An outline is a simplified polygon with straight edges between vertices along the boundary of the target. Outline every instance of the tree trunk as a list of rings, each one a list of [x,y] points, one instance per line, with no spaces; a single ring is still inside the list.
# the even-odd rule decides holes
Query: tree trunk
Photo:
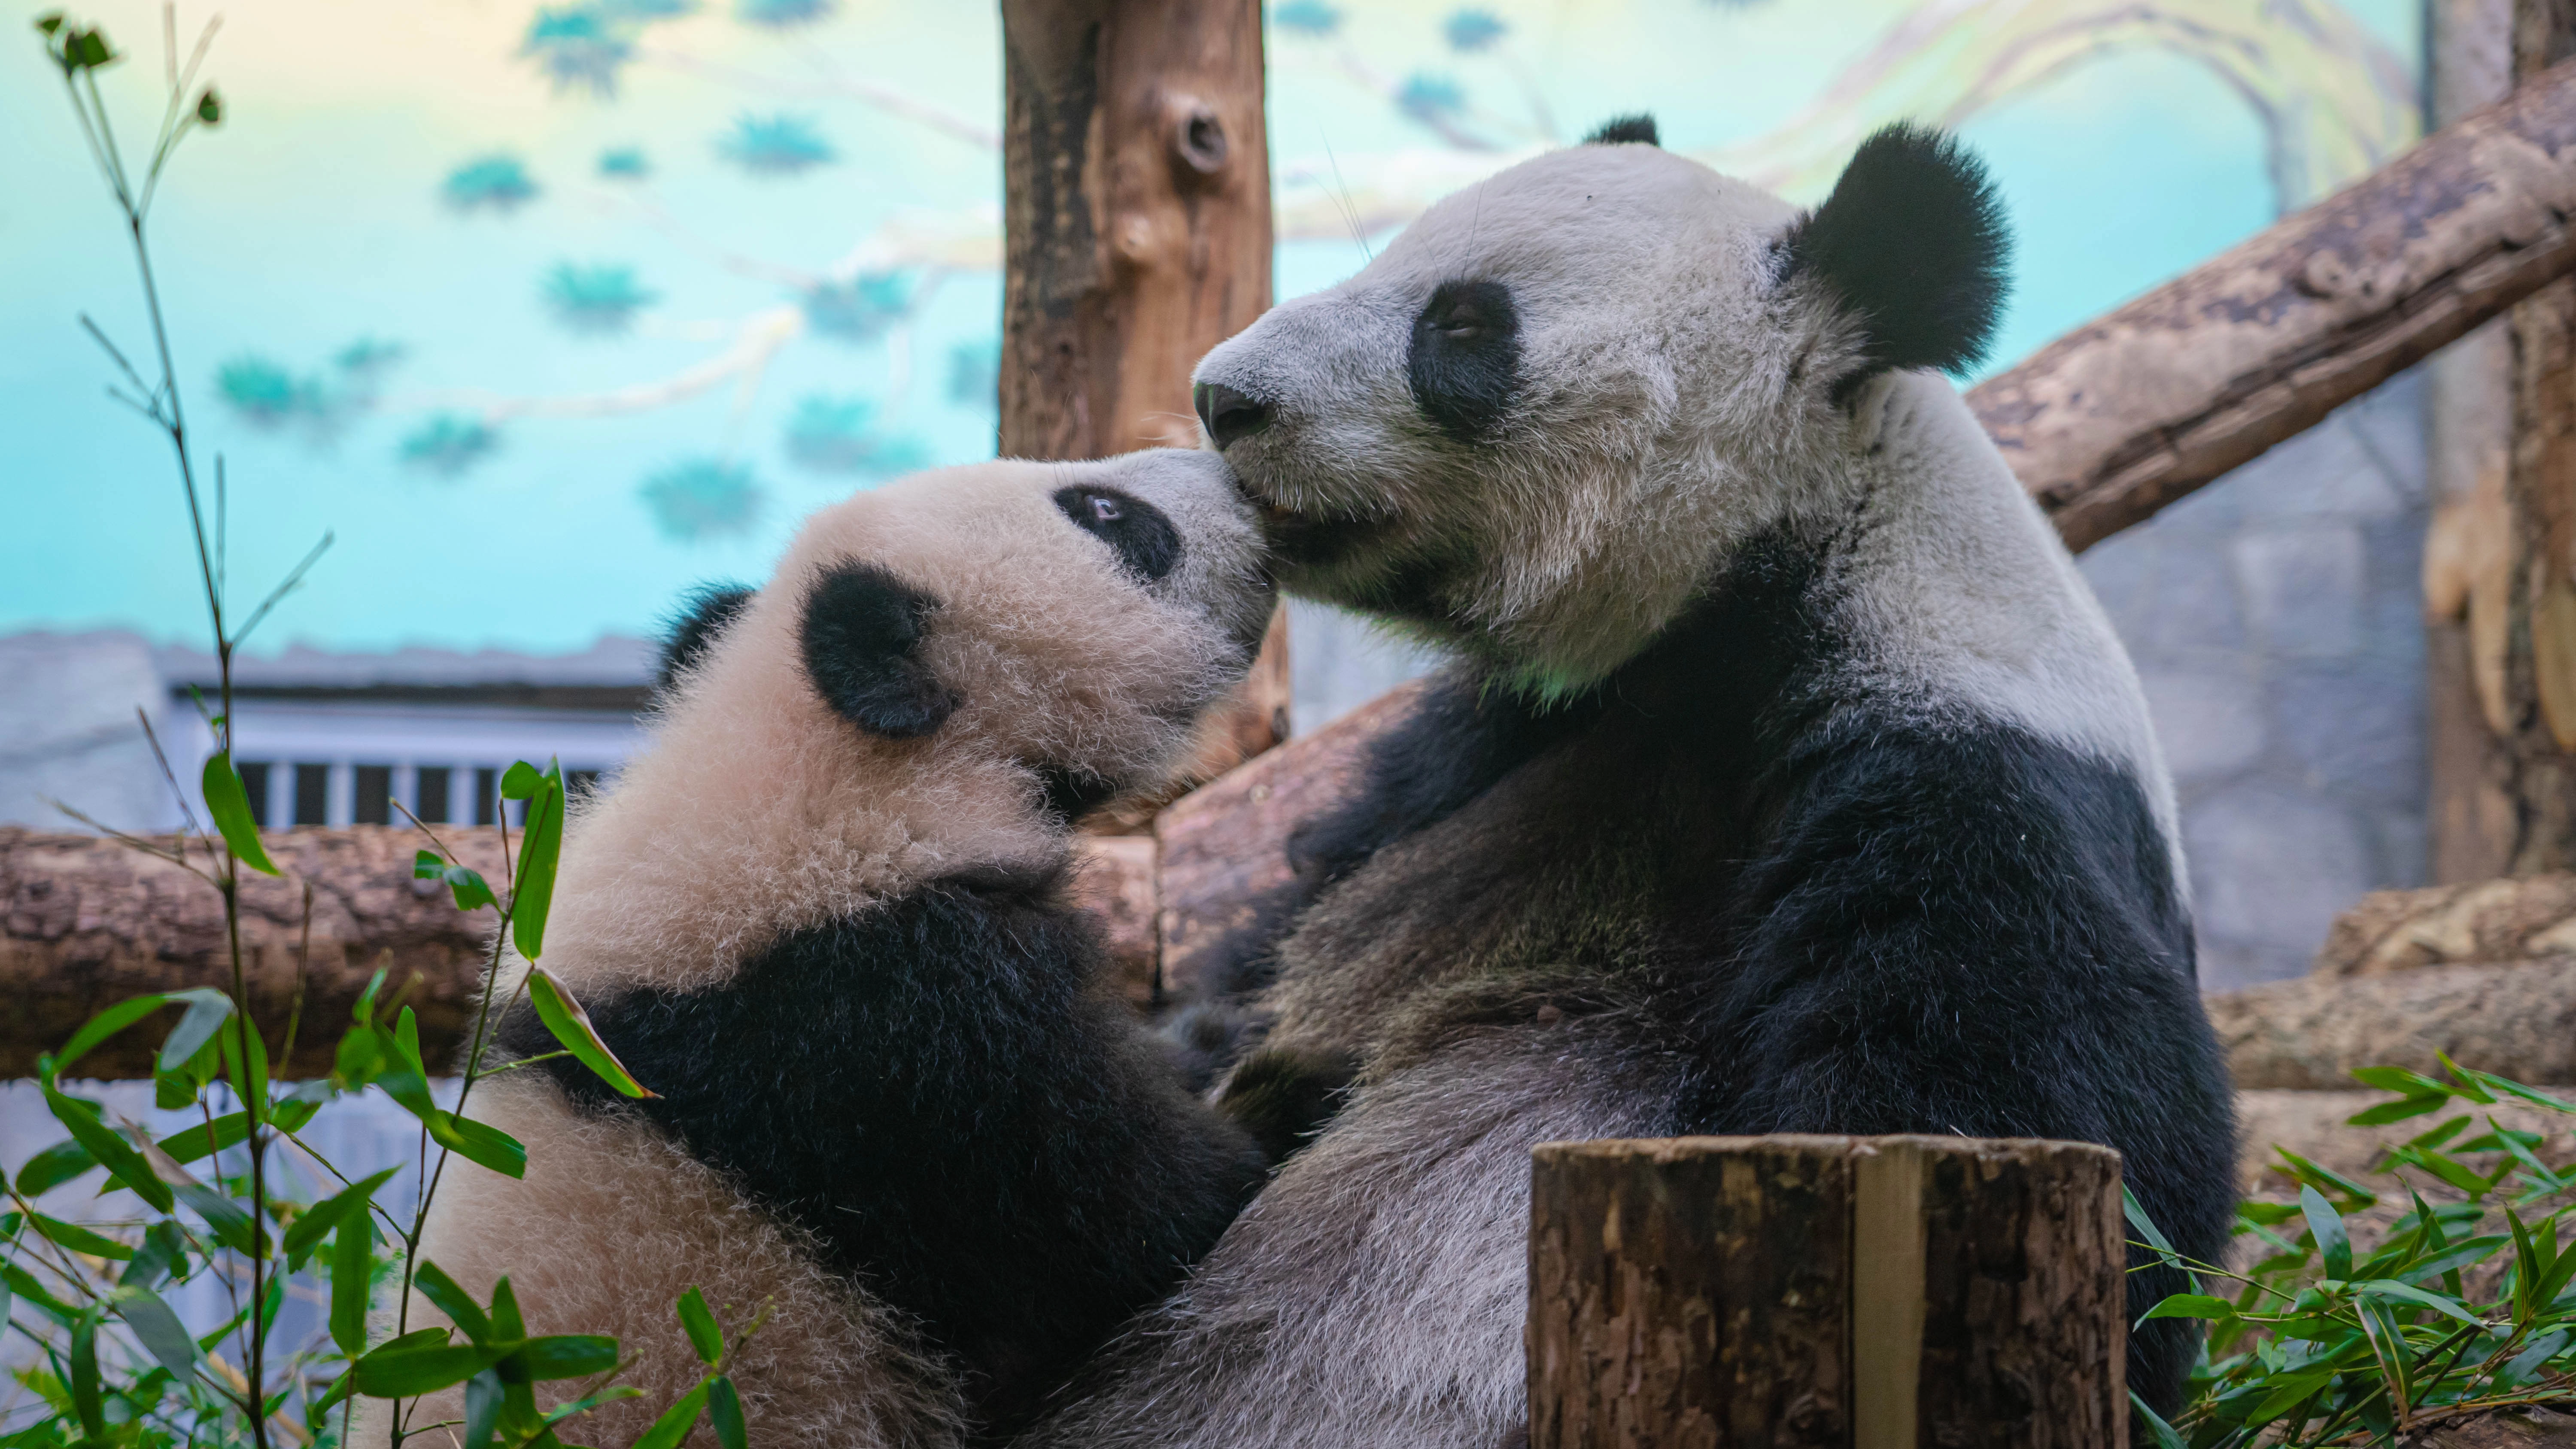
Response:
[[[2430,428],[2434,514],[2426,556],[2431,854],[2435,879],[2447,883],[2576,866],[2576,622],[2576,280],[2559,280],[2517,305],[2507,320],[2480,331],[2434,366]],[[2432,11],[2436,119],[2491,101],[2576,52],[2576,0],[2438,0]]]
[[[1777,1136],[1541,1145],[1534,1155],[1527,1331],[1530,1449],[1696,1449],[1700,1446],[2121,1446],[2126,1440],[2124,1252],[2118,1154],[2089,1144],[1925,1137]]]
[[[1005,456],[1086,459],[1155,446],[1195,447],[1199,441],[1188,376],[1201,355],[1257,318],[1270,305],[1272,249],[1259,0],[1004,0],[1006,261],[998,450]],[[1206,778],[1286,737],[1288,694],[1285,627],[1275,621],[1239,707],[1205,733],[1198,777]]]

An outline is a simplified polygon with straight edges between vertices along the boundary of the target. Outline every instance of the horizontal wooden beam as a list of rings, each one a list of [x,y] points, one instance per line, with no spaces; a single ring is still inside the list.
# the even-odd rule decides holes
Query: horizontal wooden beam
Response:
[[[2375,173],[2148,294],[2059,338],[2019,365],[1971,390],[1969,401],[2026,486],[2048,509],[2070,546],[2079,549],[2143,519],[2297,433],[2576,267],[2576,61],[2549,70],[2502,101],[2441,130]]]
[[[420,834],[404,829],[359,827],[274,831],[263,838],[283,877],[243,873],[241,925],[245,978],[258,1020],[280,1033],[303,986],[300,1038],[286,1075],[322,1074],[357,998],[379,965],[418,1013],[426,1058],[444,1064],[461,1047],[493,921],[491,911],[459,912],[441,886],[410,878]],[[203,985],[230,986],[230,970],[220,896],[180,866],[108,839],[0,828],[0,1076],[27,1076],[39,1054],[56,1048],[96,1011],[134,995]],[[1155,952],[1154,844],[1149,838],[1086,839],[1078,889],[1106,926],[1121,990],[1141,1004],[1150,993]],[[79,1061],[76,1075],[111,1078],[147,1075],[161,1031],[148,1025],[115,1038]],[[499,832],[491,827],[440,827],[440,836],[462,860],[496,882],[504,879]],[[309,934],[304,888],[312,886]]]

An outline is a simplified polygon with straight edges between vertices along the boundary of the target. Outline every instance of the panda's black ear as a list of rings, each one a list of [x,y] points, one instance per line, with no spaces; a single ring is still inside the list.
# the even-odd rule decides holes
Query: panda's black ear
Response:
[[[936,598],[869,564],[847,563],[822,572],[808,592],[800,630],[803,659],[816,692],[836,712],[869,733],[896,739],[916,738],[934,732],[960,702],[959,696],[936,678],[918,656],[927,617],[939,607]]]
[[[1982,361],[1994,337],[2008,286],[2009,232],[1999,196],[1981,161],[1945,132],[1899,123],[1876,132],[1860,146],[1825,203],[1789,230],[1785,278],[1804,275],[1818,279],[1861,319],[1866,335],[1867,364],[1839,381],[1838,396],[1880,370],[1928,368],[1960,373]]]
[[[1652,113],[1640,113],[1610,118],[1584,137],[1583,145],[1637,143],[1660,147],[1658,125]]]
[[[679,672],[696,664],[722,631],[753,597],[753,589],[731,584],[707,584],[696,587],[683,596],[681,608],[668,618],[655,674],[656,690],[668,692]]]

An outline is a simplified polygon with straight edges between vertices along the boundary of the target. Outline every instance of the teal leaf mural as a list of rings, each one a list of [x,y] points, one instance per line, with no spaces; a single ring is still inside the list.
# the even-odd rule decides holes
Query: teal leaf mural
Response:
[[[598,174],[605,179],[624,181],[645,180],[652,172],[645,152],[639,147],[612,148],[601,153],[597,165]]]
[[[634,55],[630,24],[605,5],[579,5],[538,10],[529,27],[521,54],[534,61],[559,91],[584,90],[602,99],[615,96],[620,70]]]
[[[696,543],[747,534],[767,505],[767,496],[754,479],[748,467],[712,458],[680,462],[651,476],[638,491],[663,536],[679,543]]]
[[[837,397],[810,395],[801,400],[787,428],[784,447],[792,461],[818,472],[874,478],[890,477],[920,469],[930,462],[928,449],[914,438],[884,436],[875,431],[876,405],[864,396]]]
[[[497,431],[479,419],[451,413],[435,414],[404,437],[397,451],[402,463],[442,478],[456,478],[491,456],[500,447]]]
[[[635,313],[658,298],[637,283],[632,266],[612,264],[584,265],[561,261],[547,274],[541,293],[557,324],[577,335],[599,337],[620,335],[629,329]]]
[[[463,213],[489,211],[505,215],[516,211],[537,196],[538,188],[521,161],[512,155],[498,153],[472,159],[449,172],[441,187],[441,198],[450,209]]]
[[[740,116],[732,133],[718,141],[718,153],[752,175],[768,177],[793,176],[837,160],[837,154],[810,118],[780,113],[769,117]]]

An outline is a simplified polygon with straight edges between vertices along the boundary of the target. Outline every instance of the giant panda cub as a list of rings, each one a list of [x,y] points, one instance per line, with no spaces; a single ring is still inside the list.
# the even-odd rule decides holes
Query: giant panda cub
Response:
[[[1529,1148],[1539,1140],[1697,1133],[1948,1133],[2092,1140],[2120,1150],[2127,1182],[2182,1251],[2216,1261],[2232,1207],[2231,1092],[2200,1005],[2173,797],[2131,665],[2064,548],[1950,382],[1991,337],[2004,287],[2005,225],[1980,163],[1940,134],[1899,126],[1870,137],[1813,212],[1663,150],[1639,117],[1442,200],[1347,283],[1280,305],[1201,363],[1197,403],[1209,437],[1260,507],[1284,587],[1360,610],[1456,656],[1375,752],[1349,808],[1305,823],[1290,850],[1301,871],[1217,985],[1254,998],[1263,1045],[1234,1071],[1234,1094],[1341,1104],[1164,1306],[1140,1321],[1033,1445],[1493,1447],[1521,1425]],[[2128,1382],[2161,1410],[2181,1393],[2193,1330],[2168,1319],[2133,1335]],[[2180,1286],[2160,1268],[2130,1276],[2134,1311]]]
[[[677,633],[650,742],[567,830],[544,964],[578,995],[606,1043],[655,1097],[629,1103],[568,1057],[484,1079],[470,1110],[528,1144],[524,1181],[463,1167],[446,1175],[422,1252],[479,1297],[507,1272],[534,1332],[614,1332],[644,1393],[571,1427],[583,1441],[625,1445],[703,1372],[672,1311],[691,1283],[738,1329],[766,1304],[770,1315],[732,1370],[759,1444],[925,1445],[1007,1430],[1124,1318],[1162,1295],[1264,1179],[1251,1140],[1184,1090],[1170,1062],[1103,987],[1096,928],[1066,901],[1069,816],[1184,763],[1195,722],[1245,674],[1272,608],[1250,511],[1213,455],[1163,450],[1085,464],[1002,462],[927,474],[848,499],[808,521],[763,589],[710,594]],[[502,1018],[492,1065],[555,1050],[524,1000]],[[454,1417],[431,1400],[415,1422]]]

